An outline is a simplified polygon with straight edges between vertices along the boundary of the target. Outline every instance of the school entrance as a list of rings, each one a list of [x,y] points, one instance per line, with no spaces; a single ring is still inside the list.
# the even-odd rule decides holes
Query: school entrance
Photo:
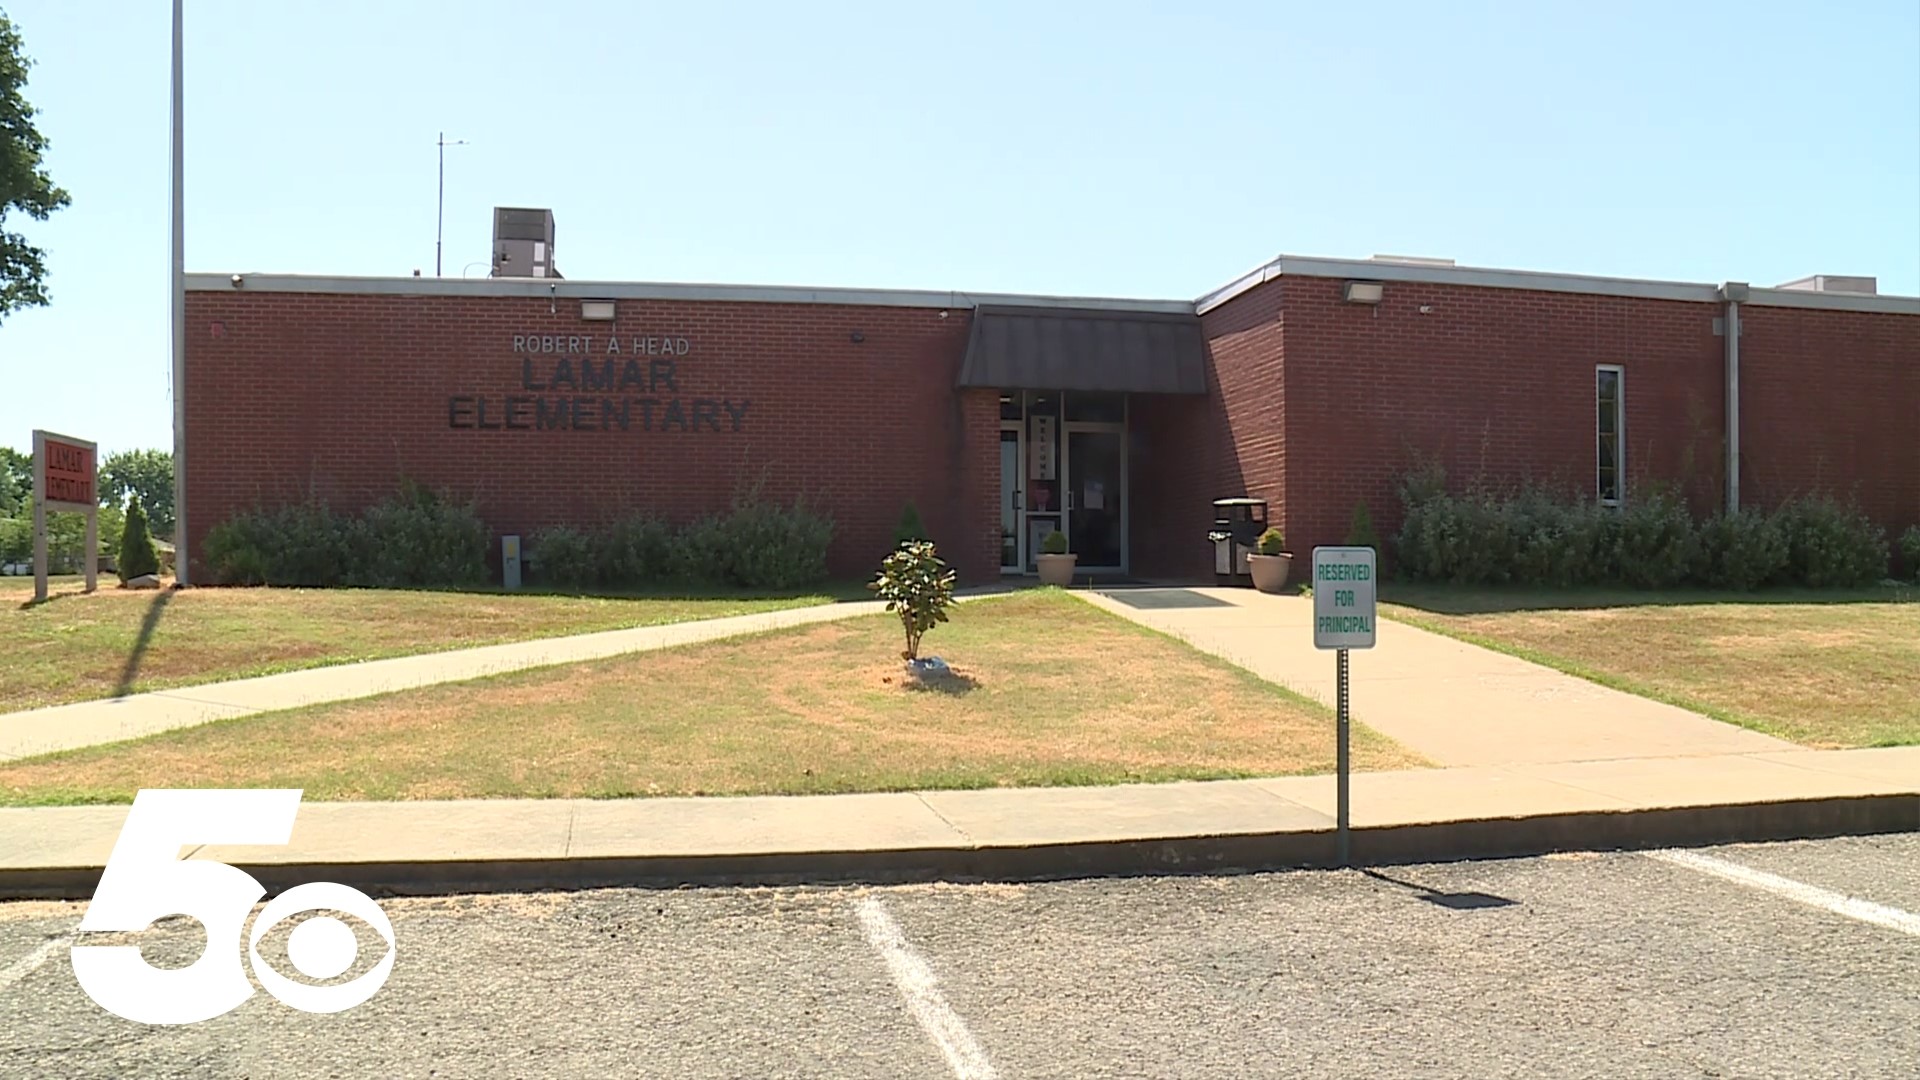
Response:
[[[1056,531],[1065,537],[1067,552],[1076,555],[1075,574],[1125,575],[1131,571],[1132,503],[1129,472],[1129,413],[1142,395],[1206,394],[1206,349],[1198,318],[1189,311],[1042,305],[978,305],[972,319],[968,348],[957,379],[958,387],[996,390],[1000,405],[1000,563],[1003,574],[1036,573],[1045,540]]]
[[[1001,393],[1000,472],[1002,573],[1034,573],[1045,537],[1057,530],[1065,535],[1068,551],[1077,554],[1076,572],[1125,574],[1129,567],[1127,444],[1127,395],[1076,391],[1045,392],[1012,390]]]

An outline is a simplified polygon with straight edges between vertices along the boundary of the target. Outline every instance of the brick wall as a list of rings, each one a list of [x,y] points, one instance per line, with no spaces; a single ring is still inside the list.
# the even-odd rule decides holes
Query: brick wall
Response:
[[[1623,365],[1627,494],[1657,479],[1680,483],[1702,511],[1711,508],[1720,484],[1724,410],[1722,340],[1714,335],[1715,304],[1389,281],[1380,305],[1345,304],[1342,280],[1288,277],[1262,287],[1281,290],[1287,318],[1288,537],[1296,552],[1345,541],[1355,506],[1364,499],[1383,541],[1396,531],[1402,518],[1395,482],[1421,460],[1438,461],[1455,485],[1478,478],[1498,485],[1527,479],[1576,487],[1591,497],[1596,483],[1596,366]]]
[[[1741,306],[1742,503],[1770,506],[1807,491],[1825,491],[1853,497],[1893,535],[1920,520],[1920,316]]]
[[[1291,276],[1266,283],[1210,314],[1206,320],[1225,410],[1249,489],[1279,501],[1290,545],[1297,553],[1345,540],[1356,503],[1366,501],[1382,539],[1390,539],[1402,520],[1395,482],[1420,460],[1438,461],[1455,485],[1477,478],[1499,485],[1524,480],[1566,484],[1591,497],[1595,486],[1596,365],[1624,367],[1627,494],[1664,482],[1678,485],[1699,514],[1724,505],[1724,338],[1713,329],[1722,304],[1390,281],[1379,306],[1343,303],[1343,280]],[[1920,317],[1746,305],[1742,309],[1742,503],[1769,507],[1808,490],[1852,496],[1892,534],[1920,520],[1920,456],[1911,434],[1920,428]],[[1265,439],[1261,410],[1284,400],[1284,437]],[[1246,329],[1248,301],[1264,295],[1259,310],[1276,312],[1266,333]]]
[[[1287,430],[1283,420],[1286,400],[1282,350],[1283,321],[1278,290],[1268,286],[1245,293],[1202,316],[1202,332],[1208,343],[1208,393],[1205,397],[1145,396],[1134,399],[1135,444],[1148,451],[1144,465],[1133,470],[1138,515],[1134,525],[1135,572],[1147,577],[1208,578],[1214,573],[1214,555],[1204,536],[1213,519],[1212,500],[1245,495],[1269,500],[1269,520],[1285,528],[1287,500]]]
[[[799,304],[621,300],[614,323],[581,321],[577,299],[552,308],[545,299],[220,291],[188,294],[187,496],[194,553],[210,526],[242,508],[318,496],[340,509],[356,509],[393,493],[402,476],[475,499],[495,532],[528,534],[552,524],[593,524],[630,510],[649,510],[680,520],[725,508],[733,493],[758,480],[775,500],[804,495],[831,511],[838,524],[830,565],[835,576],[864,578],[888,549],[902,506],[912,498],[944,553],[968,581],[990,580],[997,568],[997,402],[992,392],[953,389],[970,322],[965,310]],[[557,338],[556,352],[515,353],[513,337]],[[591,359],[596,377],[631,374],[625,386],[589,388],[584,364]],[[603,399],[625,400],[626,431]],[[564,359],[576,386],[555,378]],[[621,352],[606,352],[609,335],[618,335]]]

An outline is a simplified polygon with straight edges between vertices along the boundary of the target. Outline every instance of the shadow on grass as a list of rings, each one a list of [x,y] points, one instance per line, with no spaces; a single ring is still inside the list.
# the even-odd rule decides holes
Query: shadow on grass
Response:
[[[166,607],[174,594],[174,590],[161,590],[153,599],[148,608],[137,636],[112,695],[116,698],[126,696],[130,691],[138,675],[140,664],[149,646]]]
[[[1517,587],[1478,587],[1417,584],[1384,584],[1379,595],[1379,601],[1440,615],[1467,615],[1511,612],[1693,605],[1834,605],[1876,603],[1920,603],[1920,587],[1903,584],[1888,584],[1856,589],[1777,588],[1748,592],[1682,589],[1678,590],[1637,590],[1620,588],[1548,589]]]
[[[980,686],[979,681],[968,675],[960,673],[950,673],[945,675],[916,679],[909,677],[904,681],[903,686],[907,691],[917,693],[933,693],[956,697],[965,696]]]

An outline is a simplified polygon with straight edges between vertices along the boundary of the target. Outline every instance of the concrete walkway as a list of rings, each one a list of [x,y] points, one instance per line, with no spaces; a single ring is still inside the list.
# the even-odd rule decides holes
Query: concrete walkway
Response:
[[[140,737],[169,730],[270,711],[338,701],[552,665],[580,662],[876,613],[885,610],[882,601],[859,601],[585,634],[353,663],[57,706],[0,715],[0,761]]]
[[[1382,618],[1374,649],[1350,651],[1350,707],[1353,718],[1444,767],[1477,767],[1793,751],[1794,744],[1672,706],[1611,689],[1539,665]],[[1247,588],[1131,588],[1075,592],[1090,603],[1175,637],[1330,706],[1335,701],[1335,655],[1312,646],[1310,597],[1263,595]]]
[[[1334,777],[1310,777],[1057,789],[1004,789],[820,796],[303,804],[289,846],[279,847],[206,846],[188,854],[244,867],[271,886],[326,879],[370,889],[417,893],[620,884],[1053,877],[1111,873],[1251,869],[1280,865],[1325,865],[1332,856]],[[1354,857],[1364,863],[1874,832],[1920,830],[1920,747],[1697,756],[1664,760],[1504,766],[1357,774],[1352,783]],[[89,896],[128,812],[125,806],[0,810],[0,896]]]

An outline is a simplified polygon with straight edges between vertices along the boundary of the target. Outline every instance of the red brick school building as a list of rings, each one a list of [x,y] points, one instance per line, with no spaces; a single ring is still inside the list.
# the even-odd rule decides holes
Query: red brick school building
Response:
[[[909,291],[590,282],[538,276],[473,279],[194,274],[188,280],[183,472],[188,552],[199,552],[207,529],[238,510],[317,497],[347,510],[393,495],[403,477],[476,500],[483,520],[500,536],[647,510],[678,520],[720,509],[753,481],[774,499],[805,495],[834,515],[833,572],[864,577],[878,562],[908,501],[967,583],[1031,571],[1043,535],[1063,530],[1082,571],[1177,579],[1212,575],[1212,499],[1245,495],[1266,499],[1293,552],[1343,541],[1357,502],[1366,502],[1383,537],[1399,524],[1395,481],[1421,459],[1439,460],[1452,475],[1569,480],[1600,500],[1627,500],[1652,481],[1680,482],[1703,511],[1727,504],[1768,506],[1811,490],[1850,496],[1893,533],[1920,519],[1920,299],[1875,295],[1866,280],[1817,278],[1774,289],[1466,268],[1432,261],[1282,257],[1197,300],[1120,300]]]

